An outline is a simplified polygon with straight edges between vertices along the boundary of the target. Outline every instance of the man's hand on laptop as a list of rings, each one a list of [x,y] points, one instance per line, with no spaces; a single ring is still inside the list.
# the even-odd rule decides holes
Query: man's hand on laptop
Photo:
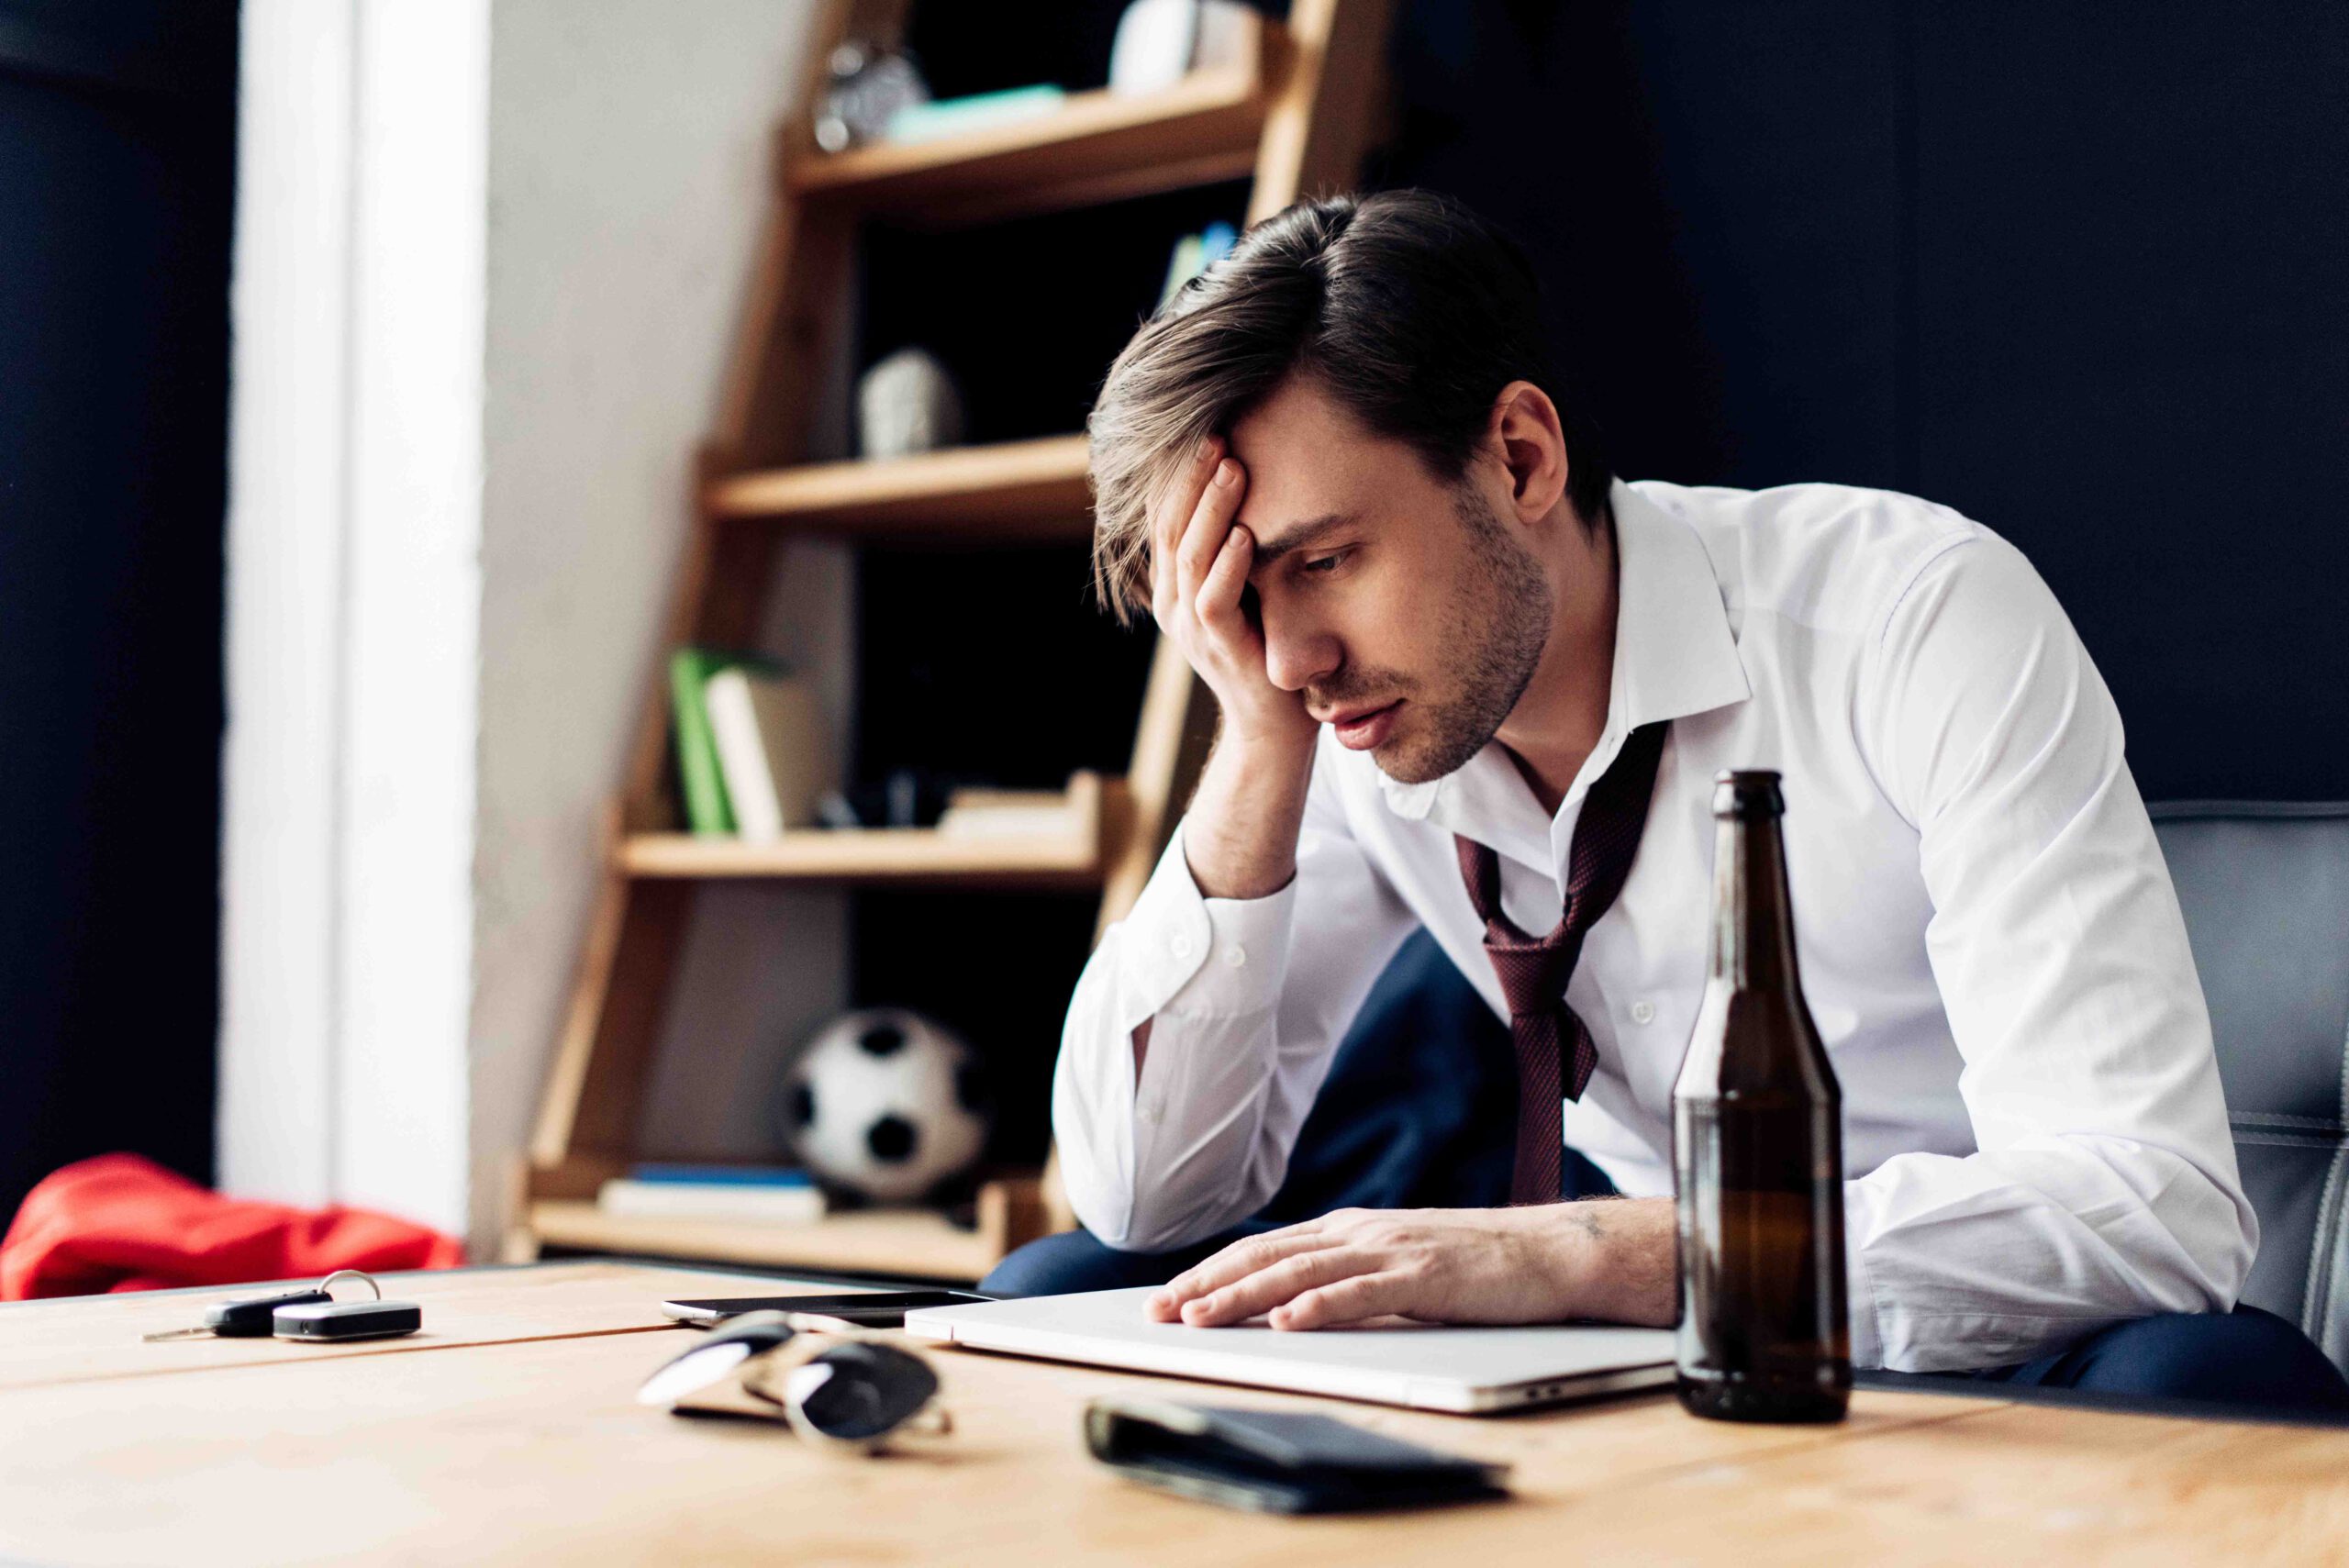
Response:
[[[1456,1324],[1534,1324],[1578,1318],[1668,1327],[1675,1313],[1674,1211],[1670,1198],[1595,1200],[1495,1209],[1347,1210],[1236,1242],[1182,1274],[1147,1299],[1152,1319],[1217,1327],[1264,1316],[1275,1329],[1329,1328],[1389,1316]]]

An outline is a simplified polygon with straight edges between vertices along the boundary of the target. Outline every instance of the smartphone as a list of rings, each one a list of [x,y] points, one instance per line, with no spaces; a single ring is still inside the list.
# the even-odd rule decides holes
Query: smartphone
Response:
[[[997,1298],[963,1291],[933,1289],[896,1292],[869,1292],[817,1296],[674,1300],[662,1302],[660,1308],[676,1322],[707,1326],[740,1314],[767,1310],[817,1314],[836,1318],[863,1327],[900,1328],[905,1313],[912,1309],[989,1302]]]

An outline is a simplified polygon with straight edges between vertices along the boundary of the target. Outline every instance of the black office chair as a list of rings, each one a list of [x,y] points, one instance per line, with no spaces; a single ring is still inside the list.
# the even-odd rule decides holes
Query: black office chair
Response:
[[[2150,808],[2175,882],[2211,1018],[2242,1176],[2263,1229],[2260,1250],[2242,1299],[2301,1326],[2335,1364],[2349,1372],[2349,1226],[2344,1220],[2344,1170],[2349,1168],[2349,804],[2181,802]]]

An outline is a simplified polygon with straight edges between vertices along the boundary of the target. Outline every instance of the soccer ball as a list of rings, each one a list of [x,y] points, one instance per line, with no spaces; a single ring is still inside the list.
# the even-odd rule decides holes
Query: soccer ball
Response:
[[[811,1040],[784,1077],[780,1118],[798,1157],[818,1179],[839,1193],[879,1203],[905,1203],[930,1196],[970,1171],[985,1148],[988,1124],[976,1060],[967,1045],[938,1023],[907,1009],[879,1008],[851,1012],[830,1022]]]

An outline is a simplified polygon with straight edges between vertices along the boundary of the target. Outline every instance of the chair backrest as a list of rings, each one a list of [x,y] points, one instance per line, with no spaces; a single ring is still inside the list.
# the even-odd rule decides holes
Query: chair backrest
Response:
[[[2185,802],[2153,806],[2156,830],[2175,882],[2213,1022],[2217,1053],[2245,1189],[2261,1221],[2263,1238],[2243,1299],[2298,1323],[2336,1364],[2349,1371],[2349,1224],[2343,1223],[2349,1125],[2349,805]]]

